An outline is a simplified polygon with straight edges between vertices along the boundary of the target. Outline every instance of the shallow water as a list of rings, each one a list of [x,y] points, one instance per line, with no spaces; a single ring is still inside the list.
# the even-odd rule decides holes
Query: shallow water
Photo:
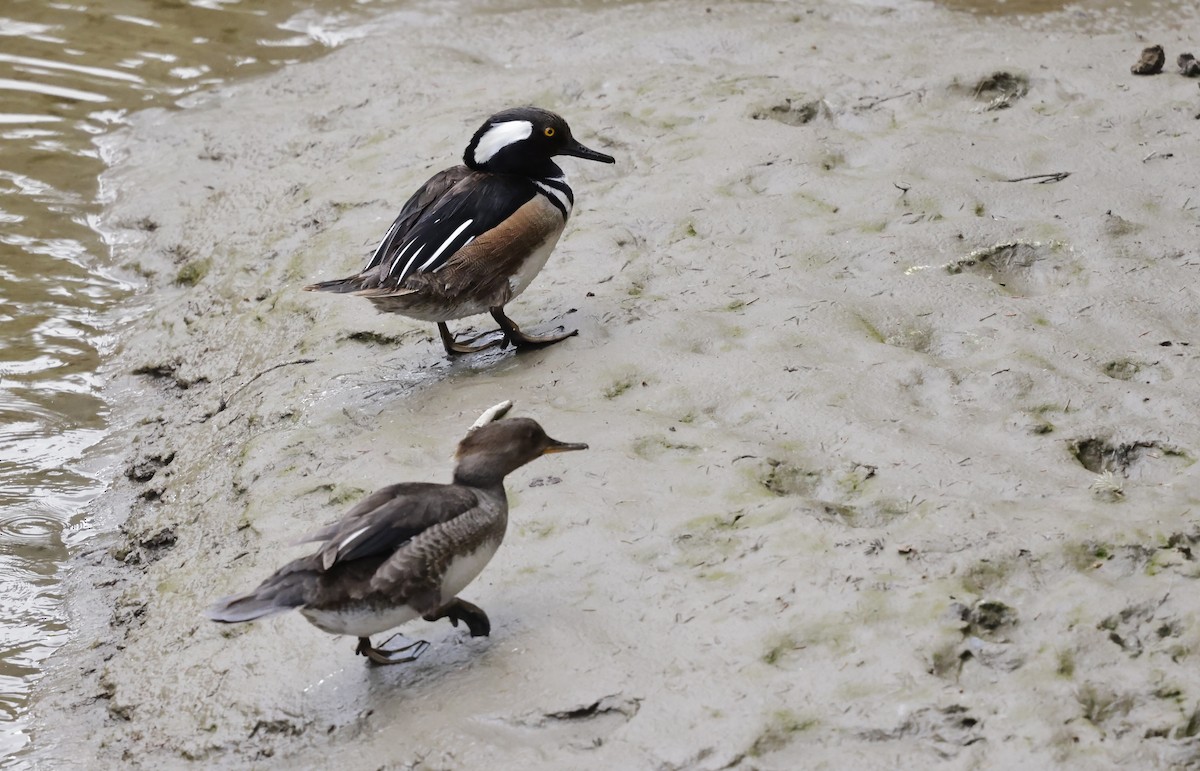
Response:
[[[985,16],[1025,16],[1039,24],[1048,18],[1055,27],[1083,27],[1094,33],[1128,31],[1132,19],[1152,25],[1164,23],[1169,27],[1182,23],[1184,12],[1190,17],[1194,12],[1193,7],[1179,0],[929,0],[935,4],[954,10]]]
[[[104,3],[104,12],[78,4],[10,0],[0,11],[0,533],[0,701],[0,749],[6,757],[26,744],[21,721],[28,692],[44,660],[67,634],[56,577],[72,543],[84,536],[80,510],[105,486],[106,470],[84,462],[84,453],[104,437],[109,420],[97,373],[120,303],[135,287],[106,271],[107,248],[91,224],[101,205],[97,178],[105,166],[94,139],[120,126],[129,112],[149,106],[171,106],[190,93],[312,57],[355,35],[374,13],[396,7],[398,2],[239,2],[204,0],[120,0]]]

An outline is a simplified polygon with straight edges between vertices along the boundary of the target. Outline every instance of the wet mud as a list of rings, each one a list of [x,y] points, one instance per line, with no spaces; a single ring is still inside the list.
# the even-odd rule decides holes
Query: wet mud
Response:
[[[36,702],[38,759],[64,769],[94,762],[139,766],[306,767],[335,756],[344,768],[550,768],[1122,767],[1132,756],[1158,768],[1200,765],[1200,621],[1196,455],[1200,450],[1196,275],[1200,267],[1192,81],[1132,75],[1133,36],[1056,28],[1052,47],[1019,23],[926,7],[661,4],[406,19],[329,57],[235,88],[182,114],[143,113],[106,182],[118,195],[106,219],[120,262],[145,280],[144,311],[107,367],[129,447],[122,476],[94,511],[106,529],[76,561],[72,598],[78,636],[58,656]],[[304,548],[288,545],[383,483],[447,478],[455,443],[480,410],[506,397],[554,434],[591,444],[579,457],[555,456],[510,476],[510,534],[496,558],[462,597],[487,610],[493,633],[477,640],[446,624],[413,623],[404,633],[433,644],[413,665],[371,669],[353,654],[354,640],[325,636],[297,616],[222,628],[199,615],[214,598],[252,584]],[[494,352],[447,362],[432,325],[374,313],[367,302],[301,293],[300,286],[357,269],[412,188],[455,159],[482,116],[520,102],[560,111],[583,142],[618,158],[616,167],[565,163],[577,197],[573,220],[542,276],[508,311],[527,329],[578,326],[579,336],[537,353]]]

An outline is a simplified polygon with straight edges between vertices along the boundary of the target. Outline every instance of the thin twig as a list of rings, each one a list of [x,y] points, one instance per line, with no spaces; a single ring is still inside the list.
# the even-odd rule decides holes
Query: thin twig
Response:
[[[220,408],[218,412],[224,410],[228,405],[234,396],[264,375],[277,369],[287,366],[303,364],[313,363],[317,360],[305,358],[276,364],[256,374],[221,400]]]
[[[860,100],[873,100],[868,103],[856,105],[854,109],[859,110],[867,110],[872,109],[882,103],[907,96],[911,95],[915,92],[911,90],[889,96],[883,97],[859,97]]]
[[[1038,180],[1038,184],[1055,183],[1063,180],[1070,176],[1072,172],[1055,172],[1057,173],[1039,174],[1003,180],[1007,182],[1017,182],[1033,180]]]

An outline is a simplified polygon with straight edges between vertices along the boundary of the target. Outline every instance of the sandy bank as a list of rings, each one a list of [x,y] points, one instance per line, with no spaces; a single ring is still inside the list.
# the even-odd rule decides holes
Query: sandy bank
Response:
[[[129,470],[96,513],[114,532],[96,539],[73,576],[78,636],[43,683],[36,745],[54,765],[311,765],[337,755],[343,768],[523,768],[1118,767],[1131,758],[1160,766],[1198,764],[1200,601],[1195,594],[1200,393],[1197,341],[1197,85],[1173,74],[1137,79],[1127,70],[1144,43],[1131,35],[1089,34],[1084,20],[1034,29],[919,7],[669,3],[615,8],[415,17],[321,60],[224,93],[182,114],[144,114],[109,182],[120,194],[108,216],[120,259],[154,288],[109,372],[124,405]],[[446,625],[412,626],[435,646],[411,667],[376,670],[296,616],[229,630],[198,615],[211,598],[253,583],[299,550],[285,545],[368,490],[397,480],[446,478],[455,441],[479,410],[505,397],[560,438],[591,443],[586,456],[546,459],[513,475],[510,539],[466,597],[489,611],[494,635],[474,641]],[[584,142],[619,158],[615,168],[566,161],[578,199],[574,218],[548,269],[509,311],[523,326],[578,325],[580,336],[544,352],[444,361],[430,325],[376,315],[365,301],[302,294],[299,285],[355,270],[411,189],[454,158],[482,116],[520,102],[561,111]],[[1160,27],[1151,36],[1174,56],[1187,42]],[[1069,171],[1059,182],[1011,179]]]

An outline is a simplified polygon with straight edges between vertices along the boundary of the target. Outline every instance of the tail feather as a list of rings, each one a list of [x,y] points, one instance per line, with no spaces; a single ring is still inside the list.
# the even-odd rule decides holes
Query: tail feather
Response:
[[[303,287],[304,291],[332,292],[337,293],[351,293],[359,291],[362,287],[362,283],[360,275],[351,277],[314,283]]]
[[[380,264],[370,268],[358,274],[343,278],[319,282],[302,287],[306,291],[312,291],[342,293],[358,293],[365,289],[373,287],[378,288],[388,279],[387,265]]]
[[[305,604],[310,586],[315,579],[315,575],[307,571],[301,571],[285,573],[281,571],[263,582],[260,586],[248,593],[233,595],[220,599],[204,612],[205,616],[214,621],[226,623],[244,622],[285,612]]]
[[[354,295],[368,298],[377,297],[399,297],[418,293],[421,290],[408,288],[401,288],[394,286],[383,286],[379,287],[362,288],[353,291]]]

